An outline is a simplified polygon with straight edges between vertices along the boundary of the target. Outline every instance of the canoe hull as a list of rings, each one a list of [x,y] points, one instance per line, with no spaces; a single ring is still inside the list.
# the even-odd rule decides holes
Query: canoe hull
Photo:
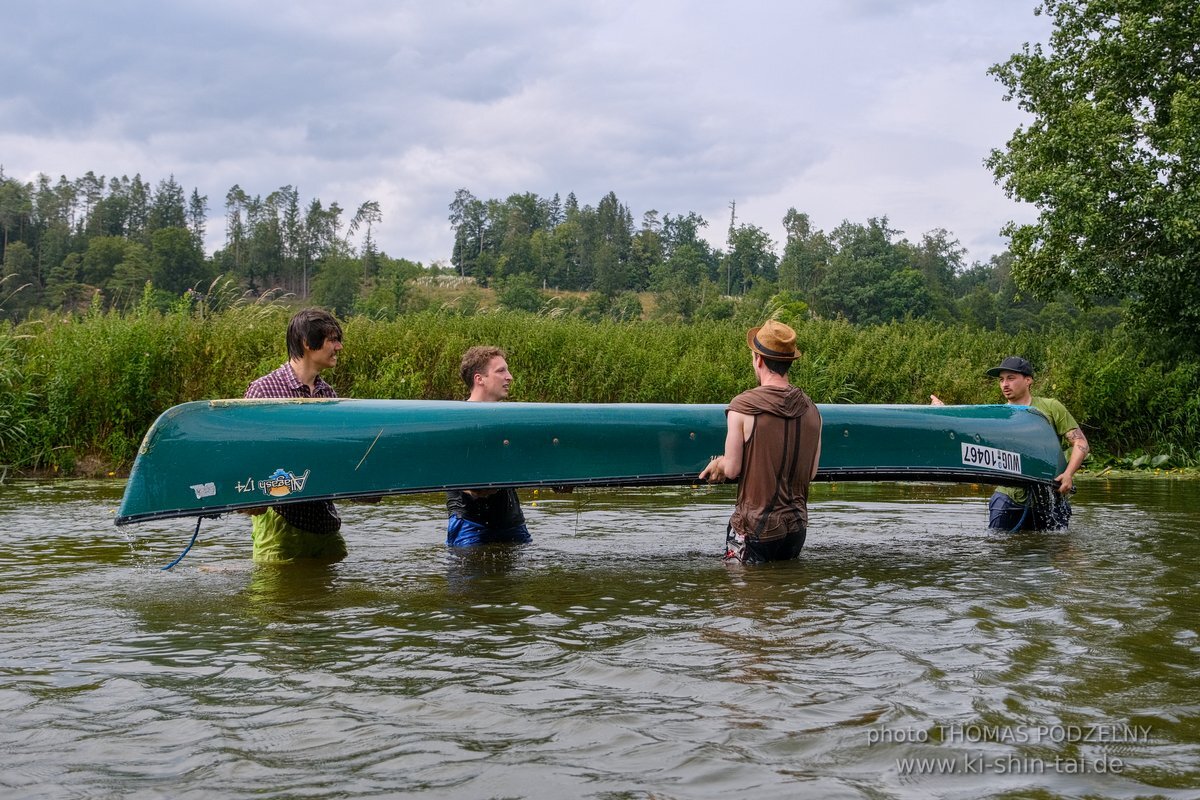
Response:
[[[714,404],[566,404],[336,399],[332,400],[219,400],[185,403],[165,411],[144,437],[116,518],[118,525],[148,520],[211,515],[263,505],[476,487],[615,486],[690,484],[725,443],[725,406]],[[1024,406],[820,405],[824,423],[818,480],[929,480],[1021,485],[1049,484],[1064,466],[1057,438],[1045,417]]]

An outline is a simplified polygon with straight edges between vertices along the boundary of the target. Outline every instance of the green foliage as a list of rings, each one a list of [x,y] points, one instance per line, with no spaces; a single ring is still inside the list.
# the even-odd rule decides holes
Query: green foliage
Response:
[[[795,328],[810,317],[809,306],[795,292],[783,291],[771,296],[762,319],[774,319]]]
[[[365,288],[354,304],[355,313],[379,319],[389,319],[406,312],[416,310],[422,301],[413,290],[413,281],[424,273],[420,265],[404,259],[393,259],[383,256],[373,259],[376,263],[375,276],[367,283]]]
[[[1153,470],[1192,469],[1200,467],[1200,449],[1189,450],[1168,443],[1158,454],[1152,454],[1140,449],[1124,456],[1110,455],[1103,455],[1093,458],[1089,465],[1092,470],[1120,469],[1149,471]]]
[[[24,242],[10,242],[4,251],[3,267],[0,273],[0,310],[14,318],[29,309],[36,307],[41,301],[36,265],[33,253]]]
[[[212,277],[203,253],[189,230],[182,227],[165,227],[154,231],[151,236],[150,263],[152,278],[155,284],[174,296],[203,283],[207,283]]]
[[[1036,205],[1040,214],[1035,224],[1009,225],[1017,284],[1046,300],[1065,290],[1084,302],[1102,294],[1129,299],[1132,322],[1166,337],[1171,344],[1196,352],[1200,347],[1200,287],[1195,268],[1200,256],[1200,74],[1196,69],[1196,42],[1200,40],[1200,17],[1193,2],[1113,2],[1109,0],[1047,0],[1041,8],[1054,25],[1048,49],[1030,45],[990,71],[1034,120],[1014,133],[1005,150],[994,150],[988,163],[1010,196]]]
[[[545,304],[545,299],[534,278],[531,274],[519,274],[496,281],[495,286],[499,302],[503,308],[514,311],[522,311],[534,313],[541,311]]]
[[[617,294],[613,299],[610,305],[608,315],[611,319],[617,322],[631,322],[640,320],[643,315],[643,307],[637,293],[630,291],[624,291]]]
[[[348,316],[354,309],[358,295],[362,266],[355,260],[343,257],[327,260],[313,282],[312,289],[312,300],[314,304],[330,309],[336,315],[340,317]]]
[[[759,227],[751,225],[740,225],[731,231],[729,239],[730,249],[722,266],[721,271],[725,281],[726,294],[745,294],[752,285],[774,282],[778,275],[778,258],[774,252],[774,245],[768,234]]]
[[[583,302],[574,310],[576,315],[590,322],[628,322],[640,320],[643,315],[643,308],[640,300],[636,293],[627,291],[611,296],[597,292],[589,294]]]
[[[822,281],[813,292],[813,308],[824,317],[841,317],[860,324],[879,324],[908,317],[917,318],[929,316],[934,309],[932,291],[924,276],[912,264],[910,248],[898,246],[892,239],[899,232],[889,228],[887,217],[880,219],[871,219],[866,226],[845,222],[834,231],[833,239],[838,248],[823,271]]]
[[[886,216],[861,225],[846,221],[830,235],[813,228],[808,216],[790,208],[783,221],[787,236],[780,259],[775,244],[757,225],[730,225],[727,253],[716,250],[699,234],[708,222],[693,212],[677,216],[648,210],[635,230],[631,211],[610,191],[594,206],[580,204],[574,196],[545,198],[527,192],[481,202],[463,188],[451,205],[454,271],[477,286],[498,289],[500,307],[562,317],[625,321],[650,314],[658,321],[728,320],[749,325],[767,316],[795,319],[840,317],[861,325],[910,318],[964,323],[1012,333],[1071,325],[1106,331],[1118,317],[1115,299],[1096,312],[1059,296],[1039,301],[1017,292],[1006,255],[964,268],[962,246],[945,230],[930,231],[915,244],[888,227]],[[363,202],[346,226],[342,207],[315,199],[303,206],[296,188],[287,185],[260,197],[233,186],[225,197],[226,246],[207,259],[202,252],[208,200],[193,189],[190,200],[173,178],[158,182],[156,190],[139,176],[109,180],[90,172],[78,179],[52,182],[44,175],[25,185],[0,175],[0,245],[10,288],[23,287],[0,311],[14,321],[49,310],[65,314],[82,313],[98,299],[102,308],[173,310],[187,293],[191,304],[217,274],[230,285],[220,293],[272,297],[285,292],[332,309],[343,317],[356,314],[384,320],[438,306],[463,316],[492,312],[491,295],[473,291],[448,299],[443,287],[422,288],[422,278],[435,272],[412,262],[388,257],[376,247],[374,229],[383,219],[376,201]],[[770,297],[789,291],[791,308],[772,307]],[[560,296],[564,292],[589,294],[584,299]],[[658,293],[643,307],[648,287]]]
[[[30,430],[38,397],[28,386],[28,378],[18,359],[16,342],[9,323],[0,322],[0,463],[5,463],[4,453],[9,453],[13,464],[23,460],[24,451],[30,442]]]
[[[697,293],[699,297],[699,301],[693,313],[693,319],[698,320],[719,321],[732,319],[737,308],[737,305],[733,298],[722,294],[715,283],[707,279],[702,281]]]
[[[83,317],[53,315],[0,329],[0,463],[67,469],[90,458],[128,467],[145,430],[168,407],[188,400],[241,396],[249,382],[286,361],[285,328],[293,308],[274,300],[233,293],[231,283],[219,281],[161,311],[152,291],[129,313],[106,310],[98,300]],[[1001,402],[995,382],[982,373],[1006,354],[1030,357],[1038,372],[1034,392],[1062,400],[1085,429],[1099,458],[1149,455],[1145,464],[1185,466],[1200,453],[1200,361],[1164,362],[1136,338],[1120,331],[1103,334],[1071,330],[1011,335],[918,321],[859,328],[845,320],[793,319],[802,356],[792,368],[792,379],[819,402],[926,403],[933,392],[949,403]],[[724,403],[754,382],[742,321],[699,320],[694,322],[587,320],[580,316],[502,312],[466,315],[440,309],[379,320],[360,315],[344,320],[345,346],[338,367],[326,375],[343,397],[455,399],[466,395],[456,373],[461,353],[471,345],[489,343],[506,348],[514,375],[514,401]],[[766,306],[781,314],[796,302],[783,294],[766,298]]]

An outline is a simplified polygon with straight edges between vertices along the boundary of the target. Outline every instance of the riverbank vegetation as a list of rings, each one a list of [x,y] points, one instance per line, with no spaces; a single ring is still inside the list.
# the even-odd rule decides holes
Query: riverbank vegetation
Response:
[[[982,371],[1008,353],[1023,353],[1039,366],[1038,390],[1065,402],[1083,425],[1096,450],[1095,463],[1166,468],[1195,465],[1200,459],[1200,363],[1184,360],[1164,362],[1123,328],[1107,332],[1053,329],[1044,333],[984,331],[960,325],[914,320],[870,326],[810,318],[775,297],[758,304],[742,299],[728,319],[692,321],[588,319],[579,316],[520,312],[472,302],[469,314],[455,305],[382,319],[357,314],[344,320],[346,346],[338,366],[327,376],[342,396],[364,398],[454,399],[463,395],[456,373],[460,353],[471,344],[494,343],[507,349],[515,376],[514,401],[722,403],[754,382],[744,340],[746,327],[774,314],[796,327],[803,356],[792,377],[821,403],[926,403],[931,392],[951,403],[998,402],[1000,395]],[[284,330],[295,303],[269,298],[251,299],[214,285],[210,294],[182,296],[168,311],[156,309],[152,289],[128,312],[95,306],[80,315],[43,315],[0,327],[0,462],[21,471],[93,474],[128,470],[148,425],[169,406],[190,400],[241,396],[250,381],[285,361]]]

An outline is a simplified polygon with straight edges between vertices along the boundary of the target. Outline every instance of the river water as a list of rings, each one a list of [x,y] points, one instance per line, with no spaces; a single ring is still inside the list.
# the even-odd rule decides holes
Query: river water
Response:
[[[1200,617],[1194,597],[1200,552],[1200,480],[1081,480],[1073,526],[1066,533],[1000,534],[984,528],[985,487],[840,483],[815,486],[809,541],[799,561],[751,568],[724,565],[718,558],[732,498],[729,487],[523,495],[534,544],[452,553],[444,549],[444,504],[439,496],[391,498],[376,506],[342,505],[350,557],[332,568],[251,567],[247,518],[234,515],[203,524],[197,545],[173,571],[161,572],[192,535],[188,519],[116,528],[111,522],[123,487],[119,482],[12,483],[0,486],[0,796],[7,798],[395,797],[506,798],[1200,798]]]

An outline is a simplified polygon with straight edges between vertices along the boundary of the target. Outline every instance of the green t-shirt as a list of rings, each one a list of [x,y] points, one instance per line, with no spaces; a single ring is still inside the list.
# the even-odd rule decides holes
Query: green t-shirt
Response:
[[[1062,403],[1053,398],[1031,397],[1030,405],[1048,418],[1060,439],[1060,443],[1068,453],[1065,454],[1069,461],[1069,451],[1073,445],[1065,439],[1066,434],[1079,426],[1075,419]],[[1026,490],[1016,487],[998,487],[997,491],[1008,496],[1018,503],[1024,503],[1026,499]]]

